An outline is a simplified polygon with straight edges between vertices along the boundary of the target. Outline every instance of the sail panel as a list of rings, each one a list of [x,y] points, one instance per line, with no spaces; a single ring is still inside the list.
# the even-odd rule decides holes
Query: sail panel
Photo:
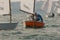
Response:
[[[21,3],[21,10],[31,13],[33,13],[34,4],[34,0],[22,0],[20,1]]]
[[[43,10],[47,12],[48,13],[52,12],[51,11],[52,6],[53,2],[56,2],[60,0],[45,0],[41,8]]]
[[[9,14],[9,0],[0,0],[0,15]]]
[[[57,13],[60,13],[60,8],[57,8]]]

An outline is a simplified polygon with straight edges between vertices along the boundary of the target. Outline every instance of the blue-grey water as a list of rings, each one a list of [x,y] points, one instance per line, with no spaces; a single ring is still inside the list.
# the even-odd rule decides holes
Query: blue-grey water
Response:
[[[45,23],[45,28],[35,29],[34,28],[28,28],[27,30],[23,25],[23,20],[26,20],[26,17],[27,15],[30,15],[23,12],[22,12],[19,10],[20,9],[20,6],[19,5],[21,4],[19,2],[13,2],[11,3],[11,9],[12,9],[12,23],[19,23],[16,25],[16,28],[14,30],[2,30],[0,31],[0,40],[60,40],[60,16],[57,15],[57,13],[54,18],[46,18],[45,16],[46,16],[46,13],[42,11],[38,10],[37,9],[40,9],[38,7],[36,7],[36,11],[37,11],[37,13],[40,13],[42,16],[44,20],[44,23]],[[0,16],[0,25],[1,23],[9,23],[10,22],[10,19],[9,16]],[[38,5],[37,6],[38,6]]]

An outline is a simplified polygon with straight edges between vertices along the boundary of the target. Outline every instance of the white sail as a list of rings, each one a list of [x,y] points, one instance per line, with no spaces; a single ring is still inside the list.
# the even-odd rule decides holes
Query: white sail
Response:
[[[0,15],[9,14],[9,10],[10,12],[9,7],[9,0],[0,0]]]
[[[21,6],[21,10],[31,13],[33,13],[34,4],[34,0],[20,0],[21,4],[20,8]]]
[[[47,13],[50,13],[53,1],[51,0],[49,0],[49,3],[48,6],[49,4],[48,9]]]
[[[45,0],[41,8],[43,10],[45,10],[45,6],[47,6],[47,2],[49,1]]]
[[[60,13],[60,8],[57,8],[57,13]]]
[[[46,10],[47,11],[47,13],[50,13],[51,12],[52,4],[54,1],[58,1],[58,0],[45,0],[44,4],[42,5],[42,8],[41,8],[42,10]],[[47,8],[46,8],[47,7]],[[46,9],[47,9],[47,10]]]
[[[47,11],[45,12],[50,13],[52,5],[52,0],[45,0],[44,4],[43,4],[41,9]]]
[[[57,8],[56,13],[59,13],[60,15],[60,0],[58,1],[59,2],[55,4],[56,6],[56,10]]]

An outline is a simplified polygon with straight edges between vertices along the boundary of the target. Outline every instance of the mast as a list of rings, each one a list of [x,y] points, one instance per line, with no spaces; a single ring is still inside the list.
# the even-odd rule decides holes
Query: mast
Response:
[[[12,23],[12,19],[11,10],[11,4],[10,0],[9,1],[9,7],[10,13],[9,11],[10,15],[10,23]]]
[[[34,1],[33,12],[35,15],[35,0]],[[33,17],[33,21],[36,21],[34,19],[34,14]],[[32,27],[35,27],[35,22],[33,24],[34,26]]]
[[[33,14],[35,14],[35,0],[34,1],[33,12]],[[34,19],[34,15],[33,16],[33,21]]]
[[[35,12],[35,0],[34,1],[33,12],[34,14]]]

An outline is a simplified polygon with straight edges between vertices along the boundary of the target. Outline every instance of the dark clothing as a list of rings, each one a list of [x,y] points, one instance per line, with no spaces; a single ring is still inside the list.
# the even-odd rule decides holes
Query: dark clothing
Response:
[[[47,16],[50,17],[54,17],[55,15],[53,12],[51,16]]]
[[[37,14],[36,17],[37,17],[36,21],[40,21],[43,22],[43,19],[41,15],[39,14]]]
[[[32,20],[36,21],[40,21],[43,22],[43,19],[41,15],[36,13],[36,14],[31,15]]]

